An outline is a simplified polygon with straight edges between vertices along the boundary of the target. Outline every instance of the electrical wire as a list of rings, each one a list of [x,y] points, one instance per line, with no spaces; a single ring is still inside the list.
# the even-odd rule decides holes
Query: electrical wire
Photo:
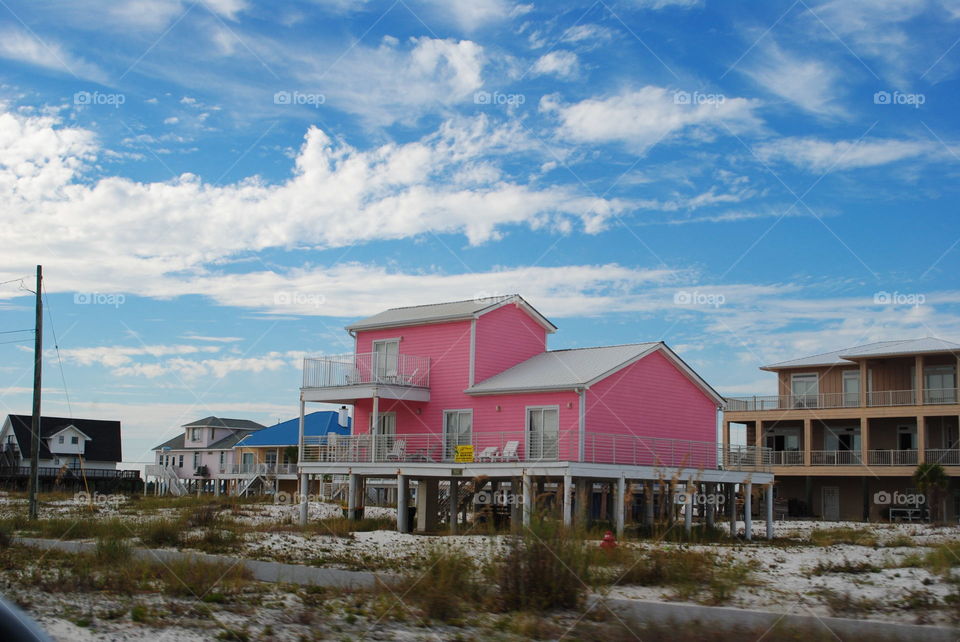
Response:
[[[0,331],[0,334],[8,334],[22,332],[34,332],[34,328],[27,328],[29,329],[16,330]]]
[[[66,382],[59,346],[52,315],[52,310],[49,302],[49,298],[44,284],[41,281],[41,286],[50,324],[51,330],[54,340],[55,349],[58,360],[62,383],[70,417],[73,418],[72,408]]]

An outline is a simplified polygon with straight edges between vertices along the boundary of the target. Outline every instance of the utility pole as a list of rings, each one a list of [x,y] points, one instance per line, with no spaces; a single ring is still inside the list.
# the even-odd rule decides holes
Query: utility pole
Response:
[[[39,454],[41,423],[41,377],[42,355],[42,266],[38,265],[36,277],[36,313],[35,328],[34,373],[33,410],[31,428],[31,461],[29,487],[29,518],[34,521],[38,516],[37,498],[39,475]]]

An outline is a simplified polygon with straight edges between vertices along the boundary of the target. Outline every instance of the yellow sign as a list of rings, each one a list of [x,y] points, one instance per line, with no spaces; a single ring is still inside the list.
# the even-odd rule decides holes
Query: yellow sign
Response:
[[[474,460],[474,445],[456,445],[455,462],[460,463],[472,463]]]

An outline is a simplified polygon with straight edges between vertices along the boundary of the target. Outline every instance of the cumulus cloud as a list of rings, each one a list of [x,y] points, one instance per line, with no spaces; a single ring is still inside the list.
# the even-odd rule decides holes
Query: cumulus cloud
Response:
[[[238,254],[273,248],[332,248],[378,240],[403,239],[431,233],[464,234],[472,245],[495,239],[517,225],[566,231],[578,225],[589,234],[604,229],[609,218],[629,206],[623,202],[583,195],[567,186],[530,186],[505,177],[496,160],[516,152],[523,136],[513,129],[493,127],[484,117],[447,125],[418,141],[360,150],[311,127],[294,161],[292,177],[272,185],[255,176],[226,186],[213,186],[188,173],[167,182],[141,182],[113,175],[86,181],[84,172],[102,150],[89,130],[63,126],[53,118],[0,112],[0,198],[6,205],[5,215],[19,224],[0,228],[0,237],[6,249],[1,273],[17,277],[41,261],[52,276],[49,287],[78,292],[134,292],[159,298],[193,292],[218,297],[208,284],[221,283],[227,290],[233,276],[217,274],[212,267]]]
[[[736,133],[758,128],[761,123],[755,112],[758,103],[748,99],[727,97],[717,94],[704,95],[703,101],[688,92],[678,92],[655,86],[647,86],[637,90],[628,91],[604,98],[593,98],[571,104],[562,104],[556,96],[548,96],[541,100],[541,110],[555,114],[560,122],[559,132],[562,137],[581,142],[621,142],[641,153],[654,144],[681,137],[697,140],[708,140],[729,130]]]
[[[569,51],[555,50],[539,58],[535,63],[532,69],[534,74],[539,75],[554,75],[561,78],[570,78],[576,76],[579,67],[579,63],[577,55]]]

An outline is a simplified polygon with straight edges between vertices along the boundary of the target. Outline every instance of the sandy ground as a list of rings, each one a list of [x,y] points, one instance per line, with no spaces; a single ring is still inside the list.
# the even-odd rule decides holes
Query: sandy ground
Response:
[[[950,593],[956,594],[956,585],[923,569],[902,567],[907,557],[922,555],[941,544],[960,542],[960,526],[933,527],[925,524],[872,524],[807,521],[784,521],[775,523],[775,536],[782,539],[774,545],[764,542],[765,523],[754,521],[755,543],[728,543],[688,546],[696,550],[707,550],[729,559],[753,565],[753,584],[737,591],[726,605],[779,612],[824,616],[838,615],[908,623],[923,622],[948,624],[948,609],[929,611],[916,608],[917,598],[944,603]],[[479,535],[426,536],[385,531],[357,532],[348,537],[306,535],[290,532],[249,532],[237,556],[352,569],[397,570],[416,568],[433,545],[451,546],[477,557],[483,563],[504,544],[504,537]],[[252,503],[231,517],[254,526],[296,522],[298,506]],[[822,547],[807,542],[812,530],[841,528],[870,529],[878,545],[863,546],[844,544]],[[99,503],[96,518],[121,517],[127,521],[179,515],[178,509],[156,510],[148,516],[130,511],[134,504]],[[82,640],[87,633],[65,619],[52,617],[51,610],[39,601],[31,608],[45,618],[45,623],[58,639]],[[622,586],[608,590],[611,597],[664,600],[676,599],[667,587]],[[239,621],[262,618],[279,626],[298,626],[290,622],[289,607],[271,609],[260,606],[255,614],[238,614]],[[812,570],[821,562],[867,563],[880,569],[868,572],[812,574]],[[825,588],[871,606],[838,613],[821,594]],[[78,515],[73,499],[43,504],[41,517],[66,517]],[[309,507],[310,520],[342,516],[340,506],[313,502]],[[194,623],[181,630],[164,630],[173,640],[209,639],[209,632],[198,632]],[[22,501],[0,496],[0,516],[22,510]],[[366,517],[394,517],[396,512],[391,508],[366,507]],[[908,538],[915,546],[889,546],[895,538]],[[109,600],[101,596],[77,596],[78,602]],[[647,542],[630,546],[651,547]],[[398,631],[394,639],[405,639]],[[121,636],[109,639],[134,639]]]

